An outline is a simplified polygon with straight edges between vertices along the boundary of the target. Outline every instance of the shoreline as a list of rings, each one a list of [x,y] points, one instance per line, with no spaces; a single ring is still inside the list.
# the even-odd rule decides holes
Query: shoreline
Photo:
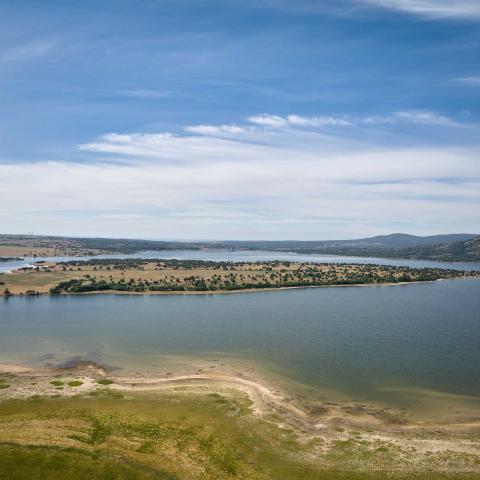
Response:
[[[261,288],[247,288],[231,290],[211,290],[205,291],[201,290],[179,291],[146,291],[142,292],[128,291],[109,290],[85,292],[74,293],[70,292],[63,292],[58,294],[42,293],[28,295],[24,293],[11,293],[7,295],[0,293],[0,297],[8,298],[13,297],[26,297],[31,298],[48,296],[48,297],[71,296],[108,295],[203,295],[228,294],[249,293],[268,292],[286,290],[303,289],[347,287],[380,287],[413,285],[424,284],[429,284],[443,281],[480,279],[480,277],[470,276],[461,277],[443,278],[433,280],[428,280],[405,282],[393,282],[358,284],[342,284],[320,285],[288,286]]]
[[[213,371],[199,369],[193,373],[177,372],[156,373],[136,371],[129,372],[112,370],[92,362],[85,361],[69,367],[33,367],[17,363],[0,363],[0,383],[9,387],[0,389],[0,403],[11,401],[22,401],[41,398],[45,400],[87,398],[103,394],[116,395],[120,398],[141,400],[143,395],[154,397],[158,395],[196,397],[212,395],[234,398],[239,394],[250,401],[250,415],[270,422],[282,428],[293,428],[301,435],[310,438],[328,433],[342,436],[343,429],[362,430],[372,436],[399,440],[404,435],[429,432],[433,430],[455,435],[476,435],[480,427],[480,417],[469,411],[459,412],[447,419],[443,417],[413,416],[402,409],[396,409],[377,403],[354,400],[330,400],[326,398],[313,403],[305,402],[262,376],[225,369]],[[70,387],[72,379],[80,383]],[[445,441],[432,439],[436,443]]]
[[[56,366],[50,367],[37,367],[16,363],[0,363],[0,378],[7,379],[9,388],[0,390],[0,402],[11,400],[25,400],[33,397],[52,398],[71,398],[80,394],[87,395],[93,392],[111,391],[124,394],[163,394],[188,393],[205,395],[211,392],[224,394],[228,396],[229,392],[236,392],[248,397],[251,403],[251,414],[262,417],[274,414],[281,414],[286,422],[304,428],[312,428],[308,413],[299,406],[291,403],[291,398],[286,391],[281,391],[278,386],[271,385],[264,379],[259,380],[249,375],[224,368],[214,372],[199,368],[193,373],[182,372],[175,374],[171,372],[163,373],[117,371],[89,361],[82,361],[77,365],[69,367]],[[67,381],[59,388],[55,388],[51,382],[60,379],[81,379],[82,385],[69,387]],[[113,383],[104,386],[97,382],[107,379]]]

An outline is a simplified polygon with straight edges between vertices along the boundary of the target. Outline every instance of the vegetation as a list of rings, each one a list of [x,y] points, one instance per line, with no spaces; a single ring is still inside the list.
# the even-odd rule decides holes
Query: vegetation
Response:
[[[39,269],[20,270],[10,274],[0,274],[0,282],[4,282],[4,296],[17,295],[37,296],[41,294],[81,293],[104,292],[108,291],[142,293],[169,292],[209,292],[298,287],[403,283],[467,277],[480,277],[480,272],[430,268],[413,268],[371,264],[315,263],[303,263],[284,261],[256,262],[218,262],[194,260],[168,260],[129,258],[125,259],[103,259],[95,258],[90,260],[53,263],[42,263]]]
[[[98,384],[106,386],[110,385],[114,383],[114,381],[109,379],[100,379],[96,381]]]
[[[7,401],[0,403],[0,470],[2,480],[44,479],[49,480],[72,480],[90,478],[94,480],[121,479],[185,480],[190,479],[215,480],[280,480],[448,480],[479,479],[477,456],[417,452],[412,448],[371,439],[356,432],[330,432],[331,440],[302,436],[290,429],[282,429],[270,422],[251,416],[249,399],[235,395],[227,397],[217,394],[194,395],[183,393],[115,398],[106,391],[89,397]]]
[[[10,386],[11,385],[6,383],[6,379],[4,378],[0,378],[0,390],[2,389],[6,389],[10,387]]]
[[[54,380],[49,383],[56,387],[60,387],[64,385],[64,382],[60,380]]]
[[[83,381],[79,380],[73,380],[71,381],[70,381],[66,384],[70,387],[77,387],[83,385]]]
[[[454,270],[427,268],[420,269],[369,264],[334,264],[300,263],[276,261],[270,262],[218,262],[190,260],[121,259],[117,260],[95,259],[86,261],[76,261],[60,263],[56,266],[57,270],[65,271],[67,276],[71,271],[74,277],[60,282],[49,290],[49,294],[72,293],[83,293],[109,291],[126,292],[207,292],[273,288],[339,285],[357,285],[416,282],[470,276],[480,276],[479,272],[467,272]]]

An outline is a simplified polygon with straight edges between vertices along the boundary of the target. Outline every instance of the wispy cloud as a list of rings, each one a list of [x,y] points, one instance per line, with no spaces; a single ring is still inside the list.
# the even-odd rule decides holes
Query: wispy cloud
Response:
[[[322,116],[306,117],[294,114],[287,116],[288,123],[295,126],[304,127],[313,127],[336,126],[349,126],[353,123],[348,119],[344,117],[340,117]]]
[[[461,77],[454,79],[454,82],[470,86],[479,87],[480,87],[480,76],[470,76],[466,77]]]
[[[52,51],[55,46],[55,41],[48,39],[35,39],[26,42],[10,45],[9,47],[0,49],[0,62],[5,63],[23,62],[40,58],[45,56]]]
[[[374,125],[349,120],[333,121],[336,117],[261,114],[251,117],[247,122],[230,125],[202,125],[186,127],[184,134],[156,133],[108,134],[79,147],[88,157],[86,163],[40,162],[16,165],[7,163],[0,165],[0,176],[5,186],[0,192],[0,214],[0,221],[14,226],[32,211],[36,212],[31,228],[38,229],[34,222],[40,222],[43,229],[58,218],[60,205],[64,230],[96,234],[106,231],[121,234],[126,222],[140,236],[172,236],[191,238],[231,238],[238,237],[283,238],[288,237],[321,238],[332,234],[348,237],[363,232],[387,231],[401,224],[422,233],[456,229],[478,230],[480,226],[480,183],[479,146],[459,147],[454,144],[443,147],[415,142],[401,146],[390,146],[387,134],[383,142],[358,141],[367,128],[382,129],[382,122]],[[412,131],[419,131],[427,121],[431,128],[458,130],[435,117],[393,114],[384,116],[399,122],[412,122]]]
[[[260,115],[255,115],[248,118],[249,122],[262,126],[267,127],[278,128],[286,126],[288,123],[288,119],[277,115],[262,114]]]
[[[435,112],[427,111],[400,111],[392,114],[391,115],[369,116],[360,119],[360,122],[368,124],[397,124],[402,123],[422,125],[443,126],[461,126],[462,124],[453,120],[447,116],[439,114]]]
[[[318,116],[307,117],[293,114],[283,117],[276,115],[262,114],[249,117],[248,120],[252,123],[265,127],[278,128],[289,126],[294,127],[311,127],[318,128],[330,126],[347,126],[352,125],[351,120],[346,117]]]
[[[245,133],[248,129],[245,127],[241,127],[237,125],[197,125],[195,126],[187,126],[184,130],[188,132],[193,133],[204,135],[221,135],[223,134],[232,135]]]
[[[431,111],[415,111],[399,111],[387,115],[365,116],[357,116],[345,115],[337,117],[333,116],[313,116],[309,117],[293,114],[286,116],[282,116],[266,114],[262,114],[249,117],[248,121],[259,126],[276,129],[289,127],[308,128],[343,127],[348,127],[362,125],[403,124],[410,124],[440,126],[460,126],[462,124],[448,117]]]
[[[447,18],[480,19],[480,2],[477,0],[355,0],[357,3],[385,8],[406,12],[430,18]]]

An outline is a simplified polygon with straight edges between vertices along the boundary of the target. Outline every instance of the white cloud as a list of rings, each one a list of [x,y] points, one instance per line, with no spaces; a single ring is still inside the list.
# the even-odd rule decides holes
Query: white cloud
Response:
[[[257,115],[249,117],[248,119],[250,122],[264,127],[279,128],[287,125],[288,121],[284,118],[280,116],[276,115],[264,114],[260,114],[262,115]]]
[[[195,133],[203,135],[220,135],[224,134],[231,135],[246,133],[247,129],[236,125],[197,125],[195,126],[189,126],[185,127],[185,131],[192,133]]]
[[[268,7],[292,13],[306,15],[330,14],[343,16],[348,15],[354,16],[359,11],[359,7],[376,7],[394,10],[413,14],[433,19],[442,18],[451,18],[478,19],[480,16],[480,7],[477,0],[342,0],[333,1],[329,0],[258,0],[251,5],[262,8]]]
[[[428,111],[400,111],[386,116],[371,116],[360,119],[360,122],[367,124],[385,124],[406,123],[422,125],[445,126],[461,126],[461,124],[443,115]]]
[[[462,77],[454,79],[455,82],[467,85],[476,87],[480,87],[480,76],[472,76],[468,77]]]
[[[305,127],[313,127],[336,126],[348,126],[352,125],[352,122],[346,118],[340,118],[328,116],[316,117],[305,117],[294,114],[287,116],[287,120],[290,125]]]
[[[402,11],[431,18],[463,18],[465,19],[480,18],[480,2],[477,0],[355,0],[358,3]]]
[[[264,114],[249,117],[248,120],[252,123],[264,127],[272,128],[295,127],[314,127],[318,128],[330,126],[346,126],[351,125],[351,121],[344,117],[320,116],[307,117],[293,114],[284,117],[276,115]]]
[[[326,135],[319,117],[292,116],[277,118],[290,128],[272,129],[271,124],[203,126],[188,127],[187,134],[156,133],[109,134],[80,147],[91,161],[81,163],[63,162],[41,162],[22,164],[0,164],[0,177],[4,186],[0,191],[0,225],[8,225],[8,231],[25,231],[27,223],[30,230],[55,233],[191,238],[302,238],[347,237],[400,229],[424,233],[459,230],[480,231],[480,167],[478,146],[465,148],[419,144],[414,142],[402,147],[392,147],[387,143],[356,141],[360,122],[345,125],[337,122],[325,122],[336,131]],[[389,117],[414,123],[417,131],[430,117],[412,120],[410,115],[394,114]],[[441,124],[433,122],[433,128],[446,128]],[[362,132],[369,127],[361,124]]]
[[[436,125],[446,125],[451,126],[455,124],[452,120],[445,116],[436,114],[432,112],[410,111],[402,111],[395,114],[395,118],[405,122],[417,124]]]
[[[316,128],[321,129],[327,127],[347,127],[364,124],[369,125],[380,124],[398,124],[402,123],[441,126],[460,126],[460,124],[451,119],[446,116],[430,111],[411,110],[413,111],[399,111],[388,115],[368,116],[363,117],[347,116],[301,116],[294,113],[284,117],[276,115],[262,114],[249,117],[248,121],[259,126],[273,129],[296,128]]]
[[[131,163],[143,158],[149,158],[159,161],[184,163],[224,161],[232,161],[259,160],[265,156],[273,147],[257,145],[246,142],[240,142],[226,138],[205,135],[205,129],[201,136],[182,136],[169,133],[147,134],[138,133],[132,134],[109,134],[102,136],[98,141],[78,146],[81,150],[116,155],[120,155]]]

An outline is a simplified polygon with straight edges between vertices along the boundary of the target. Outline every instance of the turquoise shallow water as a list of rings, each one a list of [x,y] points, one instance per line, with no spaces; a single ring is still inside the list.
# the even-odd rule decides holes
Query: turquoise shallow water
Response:
[[[322,288],[216,295],[101,295],[28,298],[16,297],[0,300],[0,361],[13,361],[37,364],[56,363],[76,355],[120,367],[148,367],[171,355],[218,358],[235,357],[258,363],[288,379],[294,379],[317,391],[335,390],[352,399],[390,401],[399,398],[398,389],[423,389],[477,397],[480,393],[480,280],[471,279],[399,286]]]

